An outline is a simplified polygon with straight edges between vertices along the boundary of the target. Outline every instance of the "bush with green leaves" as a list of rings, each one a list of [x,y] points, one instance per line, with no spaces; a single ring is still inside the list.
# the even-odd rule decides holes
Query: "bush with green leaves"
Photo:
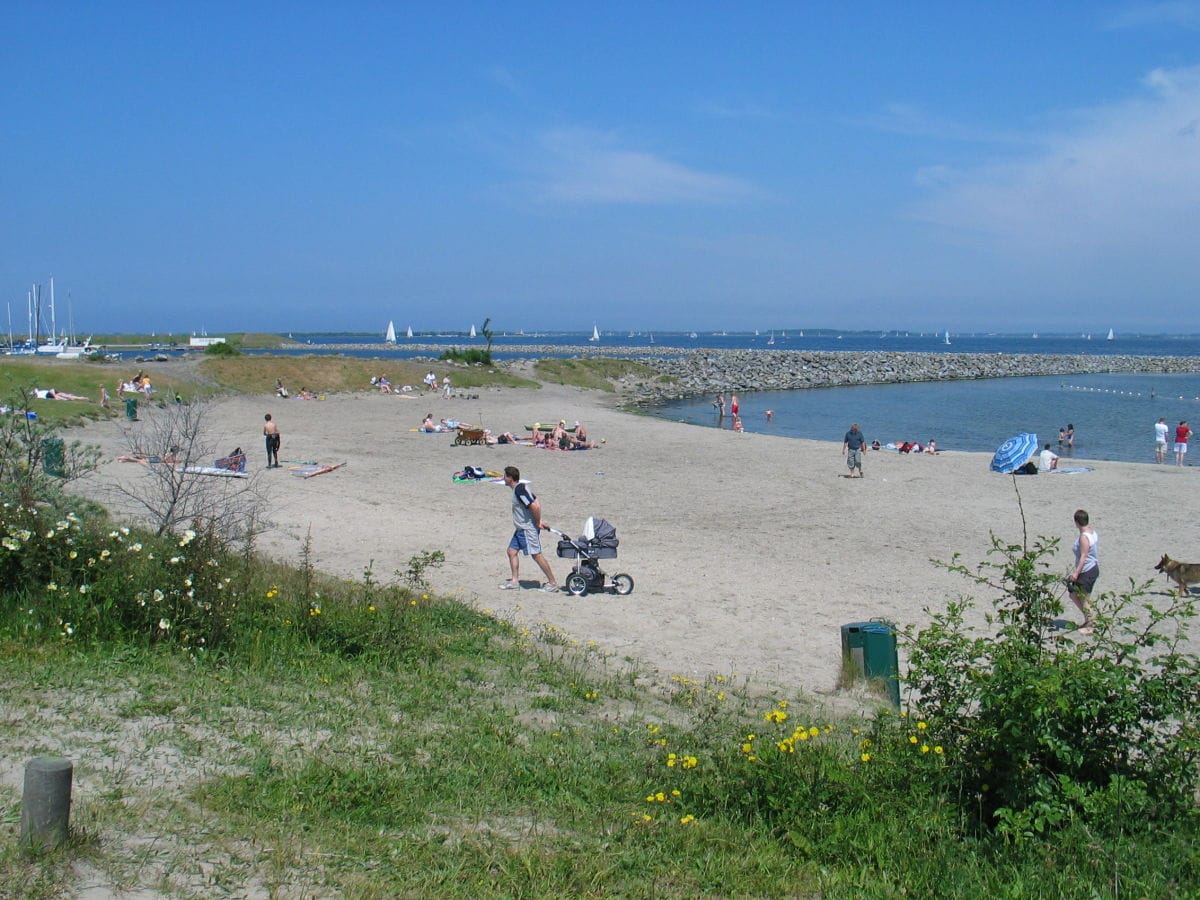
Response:
[[[1041,538],[1031,546],[1004,543],[993,535],[990,558],[973,570],[955,560],[941,564],[993,593],[985,631],[974,629],[965,621],[975,602],[967,596],[952,602],[912,638],[908,671],[911,709],[925,720],[950,757],[939,786],[981,830],[993,829],[1007,839],[1019,841],[1075,823],[1108,832],[1194,815],[1200,756],[1196,712],[1200,707],[1200,664],[1182,645],[1196,613],[1195,600],[1173,593],[1165,603],[1147,597],[1148,583],[1099,597],[1094,635],[1063,633],[1055,619],[1063,612],[1063,580],[1049,565],[1058,541]]]
[[[59,425],[46,422],[20,411],[31,408],[32,391],[22,391],[5,401],[5,405],[16,412],[0,415],[0,497],[8,501],[26,505],[52,498],[62,498],[62,487],[67,483],[83,476],[96,468],[100,451],[94,446],[62,439]],[[52,462],[51,455],[58,456]]]
[[[463,363],[469,365],[491,365],[493,361],[490,351],[476,348],[469,348],[464,350],[457,348],[450,348],[440,353],[439,360]]]

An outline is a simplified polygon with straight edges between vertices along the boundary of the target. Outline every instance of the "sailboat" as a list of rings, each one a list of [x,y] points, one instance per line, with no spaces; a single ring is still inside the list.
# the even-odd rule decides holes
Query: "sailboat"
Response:
[[[951,344],[950,335],[947,329],[944,336],[944,344],[949,345]]]
[[[413,337],[413,331],[411,325],[407,327],[406,337],[410,339]]]
[[[470,328],[469,337],[474,338],[477,336],[475,326],[472,324]]]
[[[1110,327],[1107,336],[1106,340],[1111,341],[1115,340],[1115,336],[1113,331]]]
[[[767,342],[767,345],[774,345],[775,341],[774,333],[772,332]]]
[[[396,334],[393,321],[389,320],[385,336],[385,342],[393,344],[397,342]]]
[[[50,281],[50,332],[46,343],[37,346],[36,352],[40,354],[57,354],[66,350],[66,343],[65,336],[56,339],[56,328],[54,293],[54,280],[52,275]],[[40,285],[36,285],[35,296],[39,298],[36,304],[37,308],[40,308]]]
[[[600,339],[600,335],[597,327],[594,323],[592,335],[590,336],[589,341],[594,342],[598,342]]]

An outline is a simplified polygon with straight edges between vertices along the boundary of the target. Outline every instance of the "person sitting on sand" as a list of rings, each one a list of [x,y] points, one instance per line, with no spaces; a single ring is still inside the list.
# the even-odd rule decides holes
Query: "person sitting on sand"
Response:
[[[287,398],[289,394],[286,388],[283,384],[281,380],[277,378],[275,388],[276,395],[282,398]]]
[[[579,421],[575,421],[573,426],[575,438],[585,442],[588,440],[587,431],[584,425],[582,425]]]
[[[433,418],[432,412],[428,412],[421,425],[421,430],[427,433],[435,433],[444,430]]]
[[[381,393],[391,394],[393,391],[390,380],[388,379],[386,375],[380,375],[378,379],[377,384]]]
[[[1059,456],[1052,451],[1050,443],[1048,441],[1039,455],[1039,463],[1038,467],[1040,472],[1045,473],[1055,470],[1058,466]]]
[[[930,439],[925,448],[924,452],[928,454],[936,454],[937,452],[936,442],[934,439]]]

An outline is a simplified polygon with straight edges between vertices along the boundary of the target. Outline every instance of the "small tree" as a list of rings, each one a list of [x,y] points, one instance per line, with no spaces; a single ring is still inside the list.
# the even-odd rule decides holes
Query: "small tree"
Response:
[[[30,389],[22,389],[5,403],[16,412],[0,416],[0,491],[7,497],[23,505],[59,496],[65,484],[84,476],[96,468],[99,458],[99,448],[76,441],[67,442],[61,438],[60,426],[48,423],[24,413],[29,408],[33,395]],[[55,474],[46,472],[48,451],[61,456],[52,467]],[[62,441],[61,447],[55,446],[52,441]]]
[[[490,317],[484,320],[481,331],[486,340],[486,347],[485,351],[487,358],[487,363],[490,364],[491,360],[491,352],[493,344],[494,335],[494,331],[489,327],[490,323]]]
[[[146,514],[158,534],[190,527],[213,532],[225,541],[243,538],[253,530],[258,508],[264,499],[263,489],[257,478],[216,477],[199,470],[210,465],[217,451],[207,429],[208,407],[204,402],[166,406],[149,417],[145,428],[128,434],[128,444],[131,457],[145,463],[146,477],[116,486],[115,490]]]

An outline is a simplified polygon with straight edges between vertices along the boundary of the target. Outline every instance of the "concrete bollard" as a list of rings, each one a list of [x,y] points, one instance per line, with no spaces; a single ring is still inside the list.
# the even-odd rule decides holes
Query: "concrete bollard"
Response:
[[[21,843],[26,846],[53,849],[67,839],[72,783],[73,766],[70,760],[60,757],[35,757],[26,764],[21,821]]]

